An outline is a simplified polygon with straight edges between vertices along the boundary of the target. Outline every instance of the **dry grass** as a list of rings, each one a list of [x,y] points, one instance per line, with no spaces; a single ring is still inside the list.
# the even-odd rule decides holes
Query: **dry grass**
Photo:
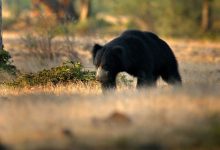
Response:
[[[220,87],[220,47],[219,43],[199,41],[186,41],[168,40],[176,55],[180,63],[180,71],[183,78],[183,87],[178,89],[167,86],[164,82],[160,80],[157,88],[137,91],[134,87],[125,87],[121,84],[119,89],[115,92],[111,92],[105,95],[101,94],[100,85],[96,83],[91,83],[86,85],[81,83],[75,84],[26,88],[11,88],[0,86],[0,143],[13,149],[37,149],[50,149],[54,150],[61,149],[118,149],[158,150],[165,149],[196,149],[200,150],[207,149],[220,149],[220,95],[219,91]],[[35,67],[39,69],[36,65],[30,69],[24,58],[23,52],[14,50],[9,48],[15,58],[15,64],[18,64],[20,68],[28,72]],[[80,44],[76,45],[76,49],[80,49],[79,55],[83,51],[91,48],[93,42],[104,40],[97,39],[93,41],[85,40],[88,42],[84,45]],[[88,50],[82,56],[88,55],[87,64],[91,63]]]
[[[213,136],[209,131],[212,126],[209,121],[216,121],[220,116],[220,108],[219,93],[213,90],[200,88],[196,90],[188,87],[181,89],[172,89],[168,87],[160,87],[157,89],[139,91],[133,90],[123,90],[105,95],[101,94],[98,86],[94,86],[92,91],[90,86],[80,85],[75,86],[71,85],[67,86],[63,86],[43,88],[39,87],[34,89],[0,89],[5,93],[1,96],[0,107],[0,138],[2,143],[9,145],[16,149],[39,149],[43,148],[54,149],[68,149],[76,147],[78,149],[100,149],[104,148],[117,149],[139,149],[139,146],[148,146],[154,143],[156,147],[175,149],[176,148],[181,149],[182,146],[190,148],[198,148],[193,144],[198,144],[198,146],[211,146],[211,148],[218,148],[217,143],[211,144],[209,140],[218,140],[216,139],[208,139],[205,134]],[[110,117],[113,112],[120,112],[121,116],[118,120],[116,116]],[[197,137],[201,133],[205,143],[201,143]],[[124,121],[124,118],[129,118],[130,122]],[[219,136],[219,127],[216,134]],[[89,93],[81,91],[90,91]]]

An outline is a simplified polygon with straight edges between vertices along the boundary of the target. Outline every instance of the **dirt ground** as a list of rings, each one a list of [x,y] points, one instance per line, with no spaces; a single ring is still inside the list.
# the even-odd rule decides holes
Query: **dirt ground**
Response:
[[[169,44],[173,50],[179,62],[179,66],[183,81],[183,88],[172,88],[159,79],[157,88],[152,89],[136,90],[134,86],[130,87],[123,85],[118,88],[117,91],[108,93],[103,96],[99,84],[76,84],[23,88],[10,88],[1,86],[0,91],[0,147],[7,149],[30,150],[66,150],[75,149],[79,150],[110,149],[123,150],[125,149],[136,150],[191,149],[205,150],[211,149],[216,150],[220,148],[220,91],[220,46],[219,42],[207,41],[197,41],[185,39],[165,39]],[[64,61],[69,53],[65,48],[60,50],[68,52],[59,55],[60,59],[44,59],[37,57],[27,49],[24,48],[23,43],[18,34],[9,33],[4,35],[5,48],[11,53],[13,59],[13,63],[21,70],[25,72],[35,72],[43,68],[47,68],[58,65]],[[94,69],[91,60],[90,51],[94,43],[104,43],[113,37],[95,37],[75,37],[71,39],[71,50],[74,50],[83,62],[85,67],[89,69]],[[65,42],[61,36],[54,40],[54,45],[61,45]]]

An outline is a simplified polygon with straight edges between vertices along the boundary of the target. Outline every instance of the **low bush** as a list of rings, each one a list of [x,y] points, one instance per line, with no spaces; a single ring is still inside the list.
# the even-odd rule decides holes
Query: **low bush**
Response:
[[[71,83],[75,83],[79,82],[86,83],[93,81],[95,81],[95,72],[84,70],[82,65],[78,62],[74,62],[70,61],[72,62],[67,62],[60,66],[56,67],[46,70],[47,69],[38,72],[36,73],[32,73],[22,74],[17,77],[13,82],[7,83],[7,85],[15,87],[33,86],[46,85],[51,85]]]

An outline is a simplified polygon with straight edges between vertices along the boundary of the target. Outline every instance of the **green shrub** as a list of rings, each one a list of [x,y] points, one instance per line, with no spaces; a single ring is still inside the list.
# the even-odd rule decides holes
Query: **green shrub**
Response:
[[[16,67],[13,65],[12,64],[11,60],[10,62],[11,56],[9,53],[10,52],[8,52],[3,49],[1,50],[0,51],[0,71],[5,71],[10,74],[12,75],[16,75],[17,71]]]
[[[35,73],[22,74],[17,77],[18,78],[13,81],[14,82],[8,83],[8,85],[16,87],[32,86],[45,85],[51,85],[71,83],[76,83],[78,82],[87,83],[91,81],[95,81],[95,72],[89,71],[84,70],[82,65],[78,62],[67,62],[60,66],[46,70],[46,69],[39,72]]]

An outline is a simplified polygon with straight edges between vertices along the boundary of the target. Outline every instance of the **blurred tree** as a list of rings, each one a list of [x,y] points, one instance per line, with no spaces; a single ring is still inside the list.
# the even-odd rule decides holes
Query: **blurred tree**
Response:
[[[208,33],[215,34],[219,33],[220,25],[220,0],[113,0],[109,1],[99,0],[4,0],[2,4],[7,3],[12,15],[15,15],[14,19],[17,19],[20,12],[30,7],[30,3],[32,2],[33,6],[37,11],[36,15],[51,15],[59,21],[64,21],[66,20],[80,22],[85,20],[91,17],[87,25],[90,26],[92,21],[95,28],[99,28],[101,24],[100,21],[108,24],[108,27],[112,27],[116,30],[120,30],[130,28],[139,28],[139,29],[152,31],[167,36],[183,36],[188,37],[204,35]],[[86,24],[80,23],[81,27]]]
[[[90,16],[91,10],[91,0],[80,0],[80,21],[84,21]]]
[[[203,0],[202,9],[201,25],[202,31],[206,32],[207,31],[211,29],[212,25],[212,0]]]
[[[45,6],[45,11],[47,15],[51,15],[51,14],[55,15],[58,20],[60,21],[64,21],[69,20],[69,21],[74,20],[78,20],[83,21],[87,19],[89,17],[91,9],[91,0],[79,0],[79,11],[78,13],[75,5],[77,0],[32,0],[33,9],[35,12],[36,15],[36,11],[40,12],[41,6],[42,4],[44,8]]]
[[[7,5],[12,14],[12,17],[17,18],[20,16],[23,11],[29,9],[30,7],[30,0],[15,0],[17,1],[13,0],[4,0],[3,3],[3,4]]]
[[[2,38],[2,0],[0,0],[0,71],[4,70],[5,71],[12,75],[16,75],[17,70],[15,66],[11,64],[10,58],[11,60],[11,54],[10,56],[9,52],[6,51],[5,52],[3,43]]]
[[[59,21],[70,20],[78,19],[78,15],[75,10],[74,4],[75,0],[32,0],[32,3],[34,11],[38,11],[40,13],[41,6],[42,4],[45,8],[46,15],[49,15],[54,14]]]
[[[157,11],[156,19],[157,25],[156,27],[157,31],[166,35],[177,36],[190,36],[194,34],[199,30],[198,26],[200,25],[201,7],[201,0],[183,0],[185,1],[177,0],[165,0],[162,4],[162,1],[158,6],[160,11]]]
[[[2,37],[2,0],[0,0],[0,51],[3,50],[3,46]]]

